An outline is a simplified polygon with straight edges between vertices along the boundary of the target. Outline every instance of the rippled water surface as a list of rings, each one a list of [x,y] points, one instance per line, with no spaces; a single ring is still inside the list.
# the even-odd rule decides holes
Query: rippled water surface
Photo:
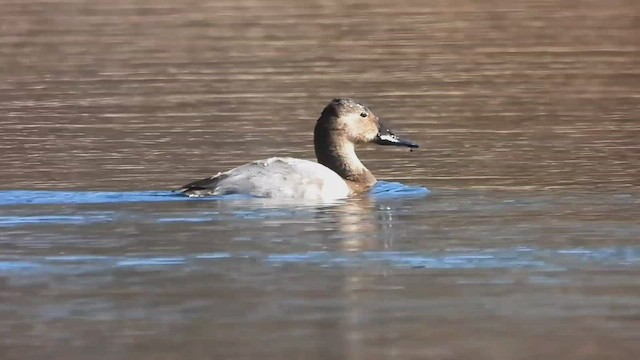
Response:
[[[0,323],[0,359],[636,359],[640,351],[640,4],[636,1],[358,1],[259,1],[0,0]],[[252,160],[279,155],[313,159],[312,127],[324,105],[335,96],[352,96],[365,102],[400,134],[422,145],[418,151],[363,145],[358,154],[381,181],[370,194],[330,204],[281,203],[239,196],[192,200],[170,193],[176,186]]]

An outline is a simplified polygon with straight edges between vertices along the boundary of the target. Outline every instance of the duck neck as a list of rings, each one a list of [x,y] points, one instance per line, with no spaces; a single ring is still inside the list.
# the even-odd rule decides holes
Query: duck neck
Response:
[[[328,134],[324,134],[316,128],[314,143],[316,156],[319,163],[329,168],[345,179],[354,192],[364,191],[370,188],[376,183],[376,179],[372,173],[365,167],[356,155],[354,144],[350,141],[337,138]]]

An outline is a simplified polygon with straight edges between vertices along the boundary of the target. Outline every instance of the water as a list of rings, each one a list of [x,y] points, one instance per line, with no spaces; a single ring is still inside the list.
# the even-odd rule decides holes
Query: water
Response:
[[[640,160],[640,6],[635,2],[472,1],[258,1],[0,1],[0,358],[5,359],[284,359],[635,359],[640,351]],[[369,194],[330,204],[279,203],[242,197],[189,200],[169,192],[179,185],[252,160],[278,155],[313,158],[311,130],[321,110],[332,97],[347,95],[364,101],[400,134],[422,145],[417,152],[365,145],[358,154],[382,182]]]

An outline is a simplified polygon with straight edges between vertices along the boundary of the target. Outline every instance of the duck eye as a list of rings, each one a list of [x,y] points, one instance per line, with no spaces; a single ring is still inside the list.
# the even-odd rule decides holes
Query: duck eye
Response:
[[[365,112],[361,112],[360,115],[361,117],[365,118],[369,115]]]

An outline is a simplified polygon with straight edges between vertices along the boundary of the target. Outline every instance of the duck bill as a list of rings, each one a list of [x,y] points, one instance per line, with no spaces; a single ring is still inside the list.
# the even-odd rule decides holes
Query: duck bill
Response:
[[[373,142],[380,145],[385,145],[402,146],[412,148],[418,148],[419,145],[408,140],[399,137],[389,130],[380,131],[376,137]]]

